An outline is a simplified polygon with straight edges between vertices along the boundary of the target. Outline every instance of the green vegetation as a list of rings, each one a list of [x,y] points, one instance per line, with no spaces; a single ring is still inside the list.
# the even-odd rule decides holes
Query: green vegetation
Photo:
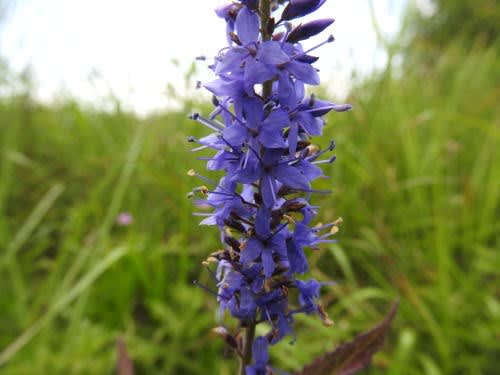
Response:
[[[198,182],[185,174],[189,168],[202,168],[185,141],[187,135],[204,132],[185,118],[188,109],[201,104],[187,102],[185,111],[140,119],[119,109],[111,113],[97,112],[70,101],[46,106],[32,101],[28,88],[25,93],[0,102],[0,374],[109,374],[116,365],[115,340],[122,336],[139,374],[233,374],[233,360],[225,360],[223,344],[209,334],[216,321],[214,298],[191,284],[193,278],[212,286],[210,274],[201,268],[200,261],[219,246],[216,230],[200,230],[187,194]],[[323,300],[336,325],[325,329],[318,318],[300,318],[296,343],[272,351],[285,369],[293,369],[377,322],[389,307],[390,301],[399,296],[402,304],[384,352],[377,355],[369,374],[496,374],[500,345],[499,258],[500,240],[500,110],[498,106],[500,74],[498,46],[470,49],[458,40],[442,48],[431,69],[389,67],[355,89],[351,97],[355,110],[348,114],[333,114],[326,131],[337,141],[338,161],[327,171],[331,178],[320,182],[317,187],[333,187],[333,194],[319,199],[324,222],[343,216],[344,222],[335,245],[310,254],[317,278],[337,281],[337,285],[324,288]],[[116,226],[115,219],[120,212],[130,212],[135,220],[129,227]]]
[[[430,0],[437,11],[427,17],[415,12],[412,22],[414,31],[417,37],[412,40],[418,45],[423,43],[425,48],[441,47],[459,35],[464,43],[471,44],[479,40],[483,43],[490,45],[496,43],[499,36],[499,31],[498,24],[500,20],[500,8],[495,0],[484,0],[480,1],[470,0]]]

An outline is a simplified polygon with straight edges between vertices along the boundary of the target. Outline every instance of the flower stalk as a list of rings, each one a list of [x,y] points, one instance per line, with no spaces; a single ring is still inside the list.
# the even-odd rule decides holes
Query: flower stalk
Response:
[[[271,8],[270,0],[260,0],[259,8],[261,20],[261,35],[263,41],[270,41],[271,35],[269,32],[269,27]],[[262,93],[262,97],[266,100],[271,95],[272,91],[272,80],[268,80],[263,83]]]
[[[240,364],[239,375],[245,375],[247,366],[251,365],[252,357],[252,347],[255,335],[256,323],[251,323],[245,330],[245,334],[243,344],[243,354],[240,360]]]

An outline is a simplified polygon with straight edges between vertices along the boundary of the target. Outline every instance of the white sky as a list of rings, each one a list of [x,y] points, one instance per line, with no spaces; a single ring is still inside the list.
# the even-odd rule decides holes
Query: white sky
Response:
[[[170,83],[183,93],[184,87],[183,75],[197,55],[214,56],[225,44],[224,21],[216,17],[213,11],[216,5],[228,2],[221,0],[141,0],[14,0],[0,33],[0,55],[6,58],[14,71],[21,71],[30,64],[34,74],[37,97],[43,100],[50,100],[64,93],[98,106],[105,106],[111,93],[122,101],[125,107],[142,114],[172,106],[166,94],[166,85]],[[316,64],[323,82],[327,83],[334,95],[341,96],[348,90],[351,70],[365,73],[384,63],[384,54],[378,51],[369,11],[368,0],[329,0],[313,17],[318,18],[332,17],[337,21],[328,29],[337,40],[319,50],[320,59]],[[373,0],[379,25],[385,34],[390,35],[398,30],[405,0]],[[210,73],[201,62],[198,79],[205,81],[211,79]],[[179,67],[172,65],[172,59],[180,60]],[[323,37],[319,35],[312,43],[320,42]]]

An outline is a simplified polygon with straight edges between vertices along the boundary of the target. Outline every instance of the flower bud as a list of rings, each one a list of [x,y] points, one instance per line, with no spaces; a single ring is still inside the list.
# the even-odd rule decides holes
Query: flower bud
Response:
[[[326,0],[290,0],[289,4],[286,7],[283,12],[282,17],[283,20],[290,20],[304,16],[313,12],[319,8],[324,4]]]
[[[286,41],[290,43],[296,43],[299,41],[307,39],[321,32],[333,23],[335,21],[332,19],[319,19],[321,20],[316,20],[300,25],[293,29],[291,33],[288,36]]]

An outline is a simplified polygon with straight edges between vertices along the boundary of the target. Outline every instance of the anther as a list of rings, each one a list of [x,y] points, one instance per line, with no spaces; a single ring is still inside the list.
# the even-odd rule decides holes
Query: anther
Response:
[[[314,106],[316,100],[316,96],[313,94],[311,94],[309,102],[309,106],[312,107]]]
[[[306,147],[307,153],[306,157],[307,156],[310,156],[315,154],[319,152],[320,150],[320,148],[316,145],[312,144]]]
[[[328,327],[334,325],[334,322],[329,318],[328,314],[324,308],[321,304],[319,304],[317,305],[319,314],[322,321],[323,325]]]
[[[334,35],[330,35],[327,40],[324,41],[306,51],[302,54],[298,56],[295,57],[298,57],[304,55],[305,55],[318,48],[328,43],[330,43],[334,41],[335,40],[333,36]]]

